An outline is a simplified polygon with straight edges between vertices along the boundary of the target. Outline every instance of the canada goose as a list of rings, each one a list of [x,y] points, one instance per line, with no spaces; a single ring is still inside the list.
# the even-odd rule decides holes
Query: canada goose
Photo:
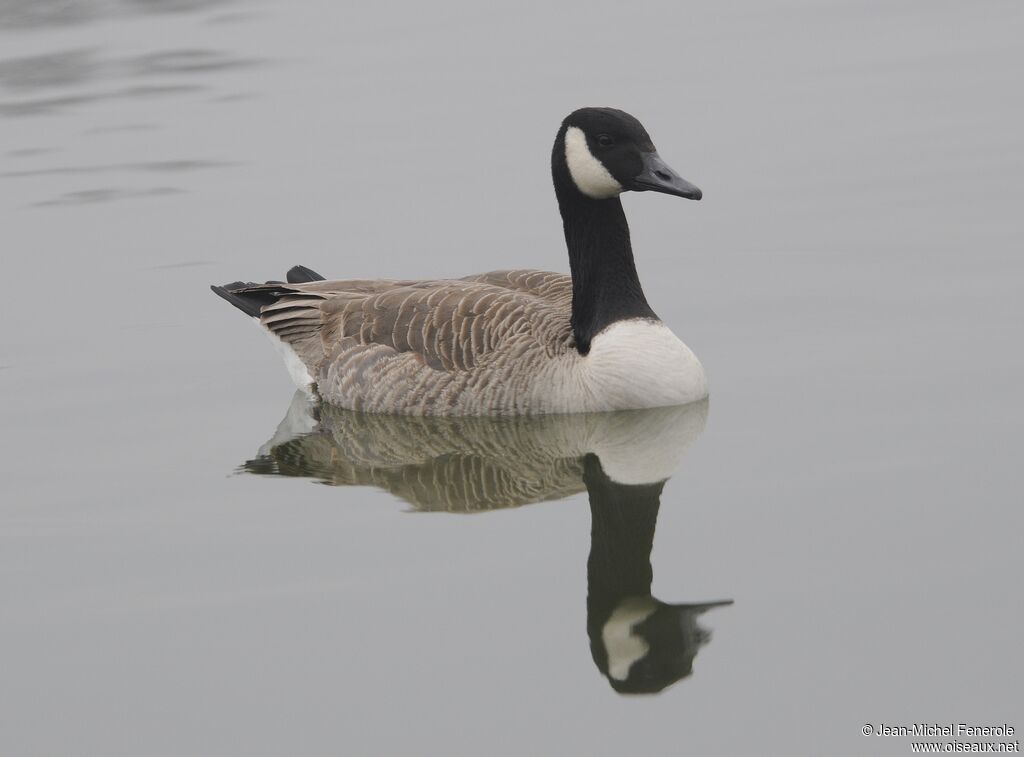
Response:
[[[359,413],[325,404],[317,406],[298,391],[274,436],[243,469],[256,474],[307,477],[332,485],[376,486],[398,496],[420,512],[475,513],[561,499],[587,491],[591,513],[591,545],[587,568],[587,629],[593,662],[615,690],[624,693],[656,692],[690,674],[695,656],[711,635],[696,622],[702,613],[732,600],[679,604],[663,602],[650,594],[653,576],[650,558],[663,487],[705,425],[707,403],[609,413],[505,417],[412,417]]]
[[[702,193],[661,160],[645,128],[632,115],[610,108],[583,108],[568,115],[557,133],[551,159],[553,180],[569,256],[571,275],[532,270],[497,271],[454,280],[367,280],[329,281],[301,265],[289,271],[286,282],[251,283],[235,282],[212,290],[258,321],[280,348],[296,385],[329,403],[352,410],[419,415],[506,415],[610,411],[687,404],[708,395],[704,370],[694,354],[658,318],[646,300],[636,272],[627,221],[618,195],[625,191],[653,191],[699,200]]]

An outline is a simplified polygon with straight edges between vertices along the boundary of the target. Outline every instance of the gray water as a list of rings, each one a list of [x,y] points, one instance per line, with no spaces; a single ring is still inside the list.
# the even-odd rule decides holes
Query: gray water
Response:
[[[1022,728],[1021,492],[1024,138],[1024,6],[1011,2],[856,2],[385,4],[108,0],[1,0],[0,5],[0,215],[4,289],[0,302],[0,755],[574,755],[907,755],[912,738],[862,736],[864,724],[1007,723]],[[702,358],[712,386],[705,419],[668,445],[639,435],[616,450],[680,450],[664,491],[606,485],[611,453],[534,442],[575,429],[382,430],[341,419],[341,435],[311,419],[312,436],[275,437],[294,390],[264,336],[206,288],[209,283],[277,278],[298,262],[332,277],[446,277],[506,267],[568,268],[547,165],[558,121],[579,105],[615,105],[639,116],[670,164],[705,191],[700,204],[652,194],[625,197],[641,278],[654,309]],[[628,595],[665,621],[666,637],[646,642],[670,679],[659,694],[620,693],[592,650],[602,598]],[[646,588],[606,592],[608,576],[647,572]],[[654,541],[598,527],[610,511]],[[384,456],[412,437],[444,441]],[[510,490],[479,488],[481,471]]]

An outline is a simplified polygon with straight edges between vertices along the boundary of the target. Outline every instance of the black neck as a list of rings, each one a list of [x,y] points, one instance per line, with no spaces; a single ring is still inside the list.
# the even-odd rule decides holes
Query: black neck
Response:
[[[577,350],[584,355],[589,352],[592,338],[602,330],[616,321],[633,318],[658,318],[647,302],[637,274],[632,251],[628,224],[620,200],[616,197],[600,200],[589,198],[579,191],[569,174],[564,155],[564,128],[556,142],[552,158],[552,167],[555,189],[563,222],[573,284],[573,294],[571,324]]]

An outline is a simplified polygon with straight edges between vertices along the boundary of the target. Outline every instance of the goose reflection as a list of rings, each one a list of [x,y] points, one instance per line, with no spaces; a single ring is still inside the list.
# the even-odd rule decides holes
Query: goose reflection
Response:
[[[242,469],[258,474],[306,477],[331,485],[372,485],[390,492],[419,510],[476,513],[560,499],[587,490],[592,517],[590,554],[588,561],[587,629],[593,661],[615,690],[624,694],[657,692],[691,674],[695,656],[711,635],[698,622],[699,615],[732,600],[677,604],[664,603],[651,595],[652,571],[650,560],[662,490],[689,447],[705,427],[707,402],[678,407],[596,414],[497,418],[461,417],[406,417],[366,414],[311,403],[298,392],[275,434]]]

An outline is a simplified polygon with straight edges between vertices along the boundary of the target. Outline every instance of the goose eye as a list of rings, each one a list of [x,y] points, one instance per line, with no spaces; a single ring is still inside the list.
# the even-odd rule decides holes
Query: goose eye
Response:
[[[611,135],[605,134],[601,134],[597,136],[597,141],[600,146],[605,147],[612,147],[615,143],[615,139]]]

